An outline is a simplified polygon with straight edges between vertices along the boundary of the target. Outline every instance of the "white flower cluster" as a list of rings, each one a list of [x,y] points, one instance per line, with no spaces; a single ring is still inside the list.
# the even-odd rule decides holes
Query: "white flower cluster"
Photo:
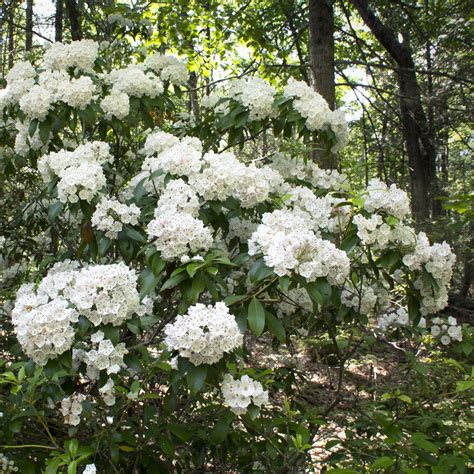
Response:
[[[83,408],[82,404],[86,399],[85,395],[81,394],[76,394],[69,397],[65,397],[61,402],[61,406],[60,410],[64,418],[64,423],[70,425],[75,426],[79,425],[81,419],[80,415],[82,414]]]
[[[147,72],[142,64],[131,64],[124,68],[111,71],[105,78],[108,83],[112,84],[112,89],[111,94],[126,93],[128,96],[137,97],[147,96],[153,98],[163,93],[164,89],[163,84],[157,76],[151,72]]]
[[[110,119],[113,117],[120,119],[122,119],[128,116],[130,109],[130,104],[129,97],[126,93],[122,92],[114,91],[109,95],[105,97],[101,100],[100,105],[105,114],[106,118]]]
[[[0,90],[0,111],[9,104],[18,102],[33,86],[35,82],[36,71],[30,62],[26,61],[19,61],[10,69],[6,77],[7,83],[7,88]]]
[[[237,217],[233,217],[229,219],[229,231],[227,237],[230,241],[234,238],[238,238],[242,242],[247,242],[253,233],[256,231],[258,224],[252,220],[239,218]]]
[[[74,350],[73,356],[75,367],[78,367],[81,362],[85,363],[87,367],[87,376],[92,380],[99,380],[100,371],[105,370],[108,375],[119,373],[122,368],[127,367],[122,358],[128,353],[124,343],[120,343],[114,346],[111,340],[105,339],[103,331],[98,331],[91,336],[91,341],[93,348],[87,351],[80,349]],[[109,389],[103,389],[104,394]]]
[[[117,238],[118,233],[123,229],[123,224],[137,225],[140,214],[140,209],[134,204],[129,205],[123,204],[114,198],[108,198],[104,196],[97,206],[92,217],[91,222],[94,227],[105,232],[106,237],[113,239]]]
[[[38,74],[38,84],[35,80],[36,71],[29,62],[20,62],[12,68],[7,76],[7,87],[0,93],[0,109],[13,103],[19,103],[21,109],[30,120],[34,119],[43,121],[56,102],[62,102],[74,108],[85,109],[92,101],[97,88],[89,76],[71,78],[66,70],[70,67],[76,67],[88,72],[92,71],[93,66],[97,53],[96,43],[88,40],[66,44],[56,43],[45,53],[44,62],[46,70]]]
[[[384,331],[391,327],[407,326],[409,322],[409,317],[407,309],[404,306],[399,308],[388,312],[384,314],[378,316],[377,321],[379,328]]]
[[[273,116],[277,110],[273,106],[275,90],[272,86],[262,79],[257,77],[243,77],[245,78],[235,79],[230,82],[230,86],[228,92],[228,96],[241,104],[249,110],[249,121],[258,120],[267,118]]]
[[[448,345],[453,340],[461,342],[463,338],[462,331],[462,326],[457,324],[456,318],[452,317],[448,317],[447,324],[442,318],[437,317],[431,321],[433,325],[431,326],[430,331],[432,336],[438,338],[443,345]]]
[[[68,44],[60,43],[55,43],[46,50],[44,57],[44,64],[47,69],[56,70],[66,70],[70,68],[76,68],[84,72],[92,72],[99,52],[99,44],[89,39],[78,41],[74,41]]]
[[[12,315],[12,320],[18,340],[26,354],[40,365],[45,365],[49,359],[53,359],[72,347],[75,335],[73,326],[78,320],[80,315],[86,316],[95,326],[110,323],[116,326],[143,309],[140,303],[137,288],[137,275],[123,263],[118,264],[89,266],[79,269],[77,262],[66,262],[57,263],[41,281],[36,290],[32,284],[25,284],[20,288]]]
[[[421,232],[417,235],[415,248],[412,253],[407,253],[403,258],[403,263],[412,271],[417,271],[421,273],[415,281],[415,287],[420,290],[421,300],[421,306],[420,310],[423,315],[432,314],[446,307],[448,300],[448,290],[456,258],[449,245],[445,241],[441,244],[436,243],[431,246],[425,233]],[[423,271],[425,271],[434,278],[434,282],[426,281],[423,275]]]
[[[353,287],[345,287],[341,293],[341,303],[350,308],[352,308],[361,314],[366,315],[372,314],[375,308],[377,301],[377,295],[374,289],[365,285],[361,286],[363,287],[357,289]]]
[[[155,211],[155,218],[148,224],[147,231],[149,238],[160,252],[163,259],[170,260],[203,250],[207,250],[212,246],[213,240],[211,230],[205,226],[202,221],[185,212],[171,211],[161,213],[159,206]]]
[[[277,190],[283,181],[279,173],[268,167],[257,168],[254,164],[248,166],[238,160],[233,153],[229,152],[218,154],[210,152],[203,155],[203,166],[201,172],[193,174],[190,178],[190,185],[206,200],[218,200],[223,201],[231,196],[238,200],[243,208],[252,208],[268,199],[271,192]]]
[[[283,178],[291,180],[300,180],[309,182],[313,186],[318,189],[338,191],[344,189],[347,185],[347,178],[344,174],[340,174],[337,170],[327,170],[319,168],[313,161],[305,161],[301,159],[296,159],[282,153],[276,153],[271,160],[269,166],[278,171]]]
[[[116,398],[114,392],[114,388],[115,384],[112,378],[109,378],[105,384],[101,387],[99,388],[99,392],[104,402],[107,406],[113,406],[116,402]]]
[[[173,324],[168,324],[165,328],[165,344],[172,350],[177,350],[180,356],[187,358],[195,365],[216,363],[227,353],[241,346],[243,342],[243,336],[240,331],[233,315],[229,313],[228,307],[221,301],[212,306],[199,303],[190,307],[186,315],[179,315]]]
[[[25,353],[38,364],[45,365],[48,360],[56,357],[69,349],[73,344],[75,333],[72,325],[78,321],[79,315],[75,309],[70,307],[68,301],[59,296],[50,301],[47,292],[39,290],[36,295],[33,285],[29,284],[21,287],[18,293],[16,303],[12,313],[12,320],[17,338]]]
[[[19,468],[16,466],[14,461],[9,459],[9,458],[2,453],[0,453],[0,473],[2,474],[6,474],[15,472],[19,472]]]
[[[80,270],[76,275],[75,283],[67,293],[68,298],[81,314],[87,317],[95,327],[101,324],[111,324],[118,327],[140,309],[140,302],[137,287],[137,274],[122,263],[103,265],[91,265]]]
[[[164,81],[168,81],[173,84],[178,85],[184,85],[187,83],[189,75],[187,67],[184,63],[174,56],[170,55],[162,55],[158,53],[154,53],[145,60],[145,65],[159,74],[161,79]]]
[[[339,110],[331,111],[325,99],[318,93],[304,82],[290,78],[287,84],[284,88],[284,96],[293,98],[293,106],[306,121],[306,126],[309,130],[316,131],[323,130],[328,127],[332,130],[336,137],[336,143],[332,151],[336,152],[344,147],[348,141],[348,127],[343,112]]]
[[[44,181],[48,182],[56,175],[59,179],[57,186],[58,192],[58,197],[61,202],[76,202],[80,199],[90,202],[99,191],[105,186],[106,182],[105,176],[101,165],[106,162],[111,162],[112,158],[109,149],[109,145],[103,142],[95,141],[80,145],[73,151],[62,150],[58,152],[52,152],[41,157],[38,162],[38,168]]]
[[[159,131],[149,134],[142,151],[147,157],[142,166],[142,172],[132,180],[133,186],[142,181],[144,189],[161,193],[155,213],[155,217],[148,225],[147,230],[150,240],[154,240],[155,245],[165,259],[180,258],[186,254],[209,249],[213,242],[211,229],[206,227],[197,217],[200,206],[199,197],[207,201],[214,200],[223,201],[232,196],[245,208],[252,208],[269,198],[272,191],[276,191],[281,185],[283,181],[278,172],[268,167],[257,167],[253,164],[248,166],[241,162],[230,152],[220,154],[212,153],[202,154],[202,146],[199,140],[190,138],[179,139],[163,132]],[[182,178],[169,181],[165,188],[163,176],[147,184],[147,177],[158,171],[186,178],[187,184]]]
[[[26,156],[30,150],[39,150],[45,146],[44,142],[40,139],[39,128],[36,129],[34,134],[30,137],[29,130],[29,123],[24,123],[18,120],[15,125],[17,132],[15,139],[15,152],[21,156]]]
[[[282,299],[277,304],[277,314],[283,316],[290,316],[300,309],[304,312],[309,313],[313,313],[313,304],[311,299],[308,293],[305,288],[298,287],[300,288],[293,288],[282,294]]]
[[[133,20],[126,18],[122,15],[118,13],[112,13],[107,16],[107,22],[110,26],[111,25],[115,23],[119,24],[121,27],[125,27],[132,28],[134,24]]]
[[[383,211],[401,220],[407,217],[410,213],[410,203],[407,193],[397,188],[397,187],[394,183],[389,187],[384,183],[378,179],[372,179],[369,183],[365,192],[366,193],[364,207],[369,213]]]
[[[230,374],[226,374],[221,385],[221,389],[226,405],[229,406],[232,412],[238,415],[246,414],[248,406],[252,404],[259,407],[268,403],[268,391],[265,391],[261,383],[251,379],[248,375],[244,375],[239,379],[234,379]]]
[[[349,273],[350,261],[345,252],[336,248],[334,244],[317,236],[310,228],[307,219],[292,211],[284,210],[277,210],[271,213],[264,213],[261,223],[249,241],[249,255],[255,255],[262,252],[266,265],[274,268],[274,272],[279,276],[290,275],[294,272],[304,277],[309,281],[314,281],[319,277],[326,277],[331,285],[342,284]]]

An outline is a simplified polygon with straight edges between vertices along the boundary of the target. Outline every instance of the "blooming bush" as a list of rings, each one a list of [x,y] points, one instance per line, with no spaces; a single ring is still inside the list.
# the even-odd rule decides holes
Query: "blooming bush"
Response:
[[[257,470],[272,472],[275,466],[304,460],[323,416],[287,399],[304,378],[304,371],[268,367],[257,355],[259,341],[267,341],[277,352],[292,347],[297,339],[319,330],[335,340],[341,332],[371,327],[385,338],[401,328],[434,344],[463,343],[463,329],[452,317],[446,324],[434,314],[446,307],[455,258],[448,244],[430,244],[425,234],[416,232],[411,225],[408,197],[404,191],[373,179],[364,191],[353,190],[343,174],[322,169],[303,156],[295,156],[277,147],[298,136],[305,141],[317,134],[327,153],[335,153],[347,143],[348,131],[341,111],[331,111],[322,97],[301,81],[290,80],[281,93],[257,77],[241,79],[203,99],[204,112],[199,122],[173,136],[173,116],[178,116],[188,69],[175,57],[150,54],[143,62],[114,66],[96,42],[86,41],[52,45],[37,66],[21,61],[9,73],[1,96],[3,152],[11,180],[24,173],[24,207],[19,218],[8,216],[2,253],[5,262],[3,300],[12,325],[10,335],[19,342],[10,368],[11,396],[2,401],[5,439],[10,446],[30,422],[46,437],[46,447],[31,438],[32,451],[21,459],[24,469],[44,465],[49,473],[68,465],[71,473],[79,466],[87,472],[108,472],[111,465],[123,472],[188,472],[190,468]],[[273,130],[276,146],[270,155],[247,160],[239,151],[263,130]],[[28,222],[29,234],[16,233],[22,222]],[[21,276],[8,273],[21,264]]]

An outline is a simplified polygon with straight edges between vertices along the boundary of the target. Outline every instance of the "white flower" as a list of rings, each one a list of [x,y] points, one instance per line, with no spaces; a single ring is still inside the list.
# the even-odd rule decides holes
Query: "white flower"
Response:
[[[123,228],[123,224],[137,225],[140,214],[140,209],[134,204],[128,205],[120,203],[116,198],[108,198],[104,196],[97,206],[91,220],[92,225],[98,229],[104,231],[106,236],[111,239],[116,239],[119,233]]]
[[[97,471],[96,468],[95,464],[89,464],[87,465],[86,465],[84,470],[83,473],[84,474],[96,474]]]
[[[187,358],[195,365],[216,363],[226,354],[241,346],[243,342],[243,336],[240,331],[233,315],[229,313],[227,306],[221,301],[212,306],[199,303],[189,308],[187,314],[178,316],[173,324],[168,324],[165,328],[165,343],[172,350],[177,350],[180,356]]]
[[[263,390],[261,383],[253,380],[247,375],[243,375],[240,379],[234,379],[230,374],[226,374],[221,385],[221,389],[225,402],[235,414],[240,415],[245,414],[249,405],[252,404],[259,407],[268,403],[268,391]]]
[[[111,94],[103,98],[100,105],[102,109],[106,115],[106,118],[110,119],[114,116],[119,119],[122,119],[128,116],[130,108],[129,98],[127,94],[123,92],[112,92]]]

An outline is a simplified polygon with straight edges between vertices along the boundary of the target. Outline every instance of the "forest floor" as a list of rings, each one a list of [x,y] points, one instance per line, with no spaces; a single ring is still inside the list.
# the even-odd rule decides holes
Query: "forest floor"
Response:
[[[348,426],[348,419],[357,420],[364,418],[367,424],[376,424],[365,410],[370,406],[375,407],[386,394],[394,393],[409,394],[416,400],[417,395],[425,395],[420,387],[420,377],[426,377],[413,370],[413,366],[410,362],[416,353],[416,361],[429,362],[433,354],[424,346],[413,347],[401,338],[397,342],[373,333],[368,337],[364,336],[364,343],[360,345],[343,338],[337,342],[341,347],[339,355],[332,348],[331,341],[316,338],[296,342],[285,350],[277,352],[272,346],[271,337],[262,337],[251,346],[252,358],[263,368],[295,368],[301,377],[295,384],[295,392],[291,395],[294,399],[320,413],[325,420],[312,442],[312,447],[309,451],[314,465],[306,472],[313,474],[323,473],[322,467],[327,459],[344,445],[347,434],[344,427]],[[456,317],[460,323],[474,323],[474,303],[470,302],[467,307],[449,306],[449,315]],[[283,399],[273,399],[275,404],[283,404]],[[345,360],[341,371],[340,357]],[[371,443],[370,437],[364,443]]]

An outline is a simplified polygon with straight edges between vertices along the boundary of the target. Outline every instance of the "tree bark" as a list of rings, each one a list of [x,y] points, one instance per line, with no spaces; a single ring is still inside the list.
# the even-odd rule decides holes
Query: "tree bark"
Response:
[[[27,0],[26,5],[26,26],[25,45],[25,49],[27,52],[31,50],[33,45],[33,0]]]
[[[71,37],[73,41],[80,40],[82,39],[82,33],[80,21],[80,14],[78,6],[75,0],[66,0],[67,13],[69,20],[71,33]]]
[[[314,87],[316,91],[324,97],[331,109],[335,109],[335,76],[334,53],[334,23],[333,0],[309,0],[309,9],[310,61]]]
[[[313,87],[327,102],[330,108],[334,111],[335,105],[335,72],[334,49],[334,13],[333,8],[334,0],[309,0],[309,43],[310,63]],[[325,152],[319,149],[317,141],[310,151],[310,155],[313,160],[318,162],[323,168],[330,169],[336,169],[338,164],[337,158],[334,154]]]
[[[414,63],[411,51],[406,45],[399,42],[394,31],[382,22],[371,9],[366,0],[350,0],[369,29],[386,50],[399,67],[397,73],[400,92],[400,108],[404,138],[408,156],[412,197],[412,210],[415,218],[419,224],[428,219],[433,208],[434,198],[437,194],[436,159],[435,148],[430,136],[428,124],[422,104],[420,90],[418,86]]]
[[[196,90],[198,81],[197,75],[193,70],[190,74],[188,82],[189,88],[189,109],[192,113],[196,119],[199,119],[200,113],[198,95]]]
[[[12,0],[9,5],[8,19],[8,66],[10,70],[14,64],[15,50],[14,26],[14,16],[15,4],[14,0]]]
[[[64,0],[56,0],[56,5],[54,21],[55,29],[55,41],[58,42],[62,42],[63,40],[63,28],[64,6]]]

